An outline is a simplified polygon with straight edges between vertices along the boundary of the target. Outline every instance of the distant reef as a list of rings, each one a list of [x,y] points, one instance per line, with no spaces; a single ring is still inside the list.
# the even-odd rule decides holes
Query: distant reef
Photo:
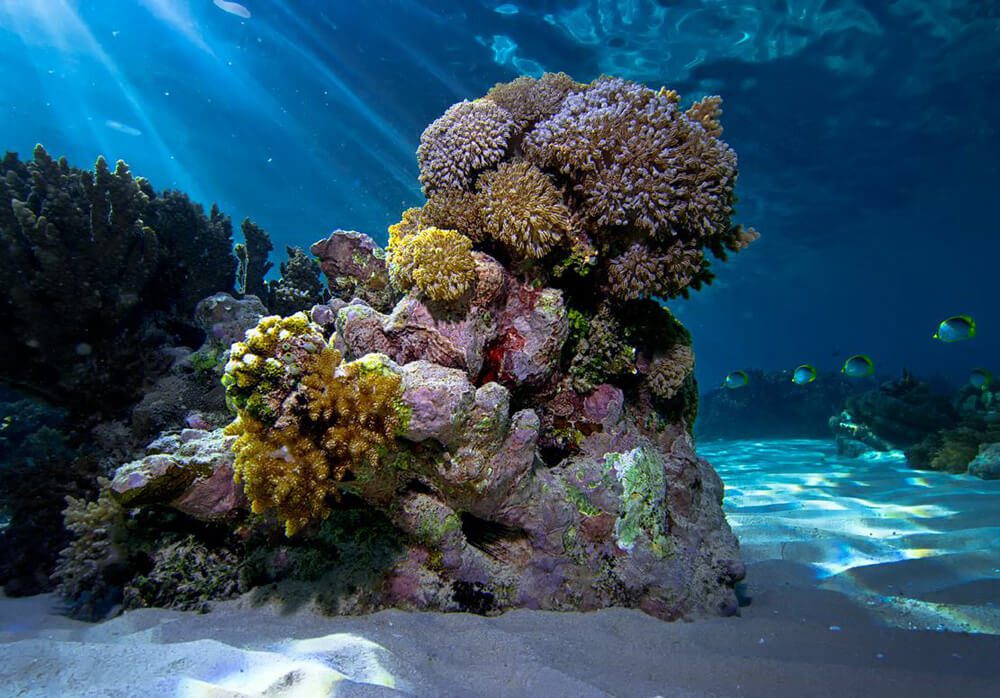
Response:
[[[838,373],[829,374],[821,373],[815,382],[804,385],[793,384],[791,371],[766,371],[751,369],[746,371],[749,380],[744,387],[733,389],[718,387],[702,393],[696,429],[698,439],[825,438],[829,436],[828,420],[831,414],[841,408],[849,396],[859,394],[864,390],[856,383]]]
[[[967,473],[986,479],[1000,479],[1000,391],[989,386],[981,387],[966,385],[950,396],[937,392],[908,372],[904,372],[901,378],[883,383],[878,388],[848,399],[842,410],[829,419],[829,424],[842,454],[853,456],[872,450],[902,449],[910,465],[917,469],[936,470],[959,474]]]
[[[173,366],[154,381],[132,380],[141,395],[128,420],[98,432],[104,437],[88,493],[72,495],[65,511],[66,543],[52,577],[73,615],[94,618],[120,607],[209,608],[212,600],[243,594],[295,604],[308,595],[332,613],[361,613],[391,607],[495,614],[516,607],[562,610],[631,606],[663,619],[739,612],[734,586],[745,576],[737,544],[722,512],[723,485],[710,465],[697,456],[691,432],[698,408],[691,335],[661,303],[712,282],[713,262],[752,243],[758,234],[733,223],[737,156],[721,139],[720,100],[711,96],[683,107],[678,94],[606,76],[586,85],[558,73],[497,85],[481,98],[455,104],[424,130],[417,153],[425,203],[402,212],[383,249],[364,233],[342,230],[289,257],[281,278],[314,279],[317,266],[326,276],[325,288],[300,280],[292,290],[264,281],[269,262],[257,229],[245,226],[234,289],[226,243],[226,282],[196,306],[179,304],[185,285],[163,294],[153,273],[136,273],[128,330],[166,311],[199,329],[200,349],[175,352]],[[84,183],[77,197],[99,215],[75,222],[75,232],[106,216],[101,205],[124,192],[125,211],[106,225],[119,268],[169,263],[143,215],[152,193],[119,169],[115,173],[73,177],[107,181],[99,197]],[[39,376],[75,358],[78,334],[61,330],[44,361],[18,345],[25,359],[39,361]],[[44,228],[37,205],[11,229],[35,251],[43,248],[23,231]],[[130,350],[108,363],[141,361],[149,355],[141,332]],[[76,372],[49,392],[80,389]],[[41,158],[47,169],[71,179],[67,166]],[[87,341],[95,355],[110,339]],[[33,182],[25,165],[13,179]]]

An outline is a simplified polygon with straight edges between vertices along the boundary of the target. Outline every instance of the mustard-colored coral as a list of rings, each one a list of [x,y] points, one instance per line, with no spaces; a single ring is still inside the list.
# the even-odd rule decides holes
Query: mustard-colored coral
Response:
[[[434,227],[429,227],[407,237],[397,237],[396,241],[390,240],[389,255],[389,268],[390,278],[397,287],[405,291],[415,287],[426,297],[435,301],[455,301],[467,293],[475,279],[475,262],[472,253],[472,243],[468,238],[454,230],[445,230]]]
[[[559,191],[546,175],[535,166],[525,162],[501,163],[496,169],[483,174],[479,181],[482,203],[483,231],[490,237],[503,245],[516,257],[540,258],[567,235],[570,225],[570,214]]]
[[[400,427],[400,377],[374,354],[350,363],[343,363],[341,354],[333,348],[327,347],[302,362],[300,378],[293,389],[294,395],[282,401],[285,410],[273,426],[252,416],[243,410],[226,431],[238,437],[233,448],[236,457],[234,467],[236,481],[242,483],[256,513],[272,510],[285,525],[286,535],[291,536],[309,524],[322,521],[330,514],[330,502],[339,496],[339,484],[351,473],[356,474],[360,469],[377,467]]]
[[[419,207],[411,207],[403,212],[401,220],[388,228],[388,247],[390,251],[401,243],[405,239],[417,233],[421,228],[422,209]]]
[[[279,386],[294,382],[300,375],[304,358],[318,353],[326,344],[320,327],[312,323],[305,314],[300,312],[288,317],[268,316],[261,319],[257,326],[247,331],[243,342],[237,342],[232,347],[223,378],[227,391],[227,397],[234,408],[249,411],[258,420],[272,415],[279,405],[266,399],[267,394]]]

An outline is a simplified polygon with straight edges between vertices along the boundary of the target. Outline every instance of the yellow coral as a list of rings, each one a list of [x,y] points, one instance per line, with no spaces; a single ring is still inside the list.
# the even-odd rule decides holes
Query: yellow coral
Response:
[[[279,379],[290,370],[294,373],[298,369],[290,362],[282,360],[293,349],[290,340],[296,339],[296,346],[313,347],[316,352],[325,344],[321,328],[311,323],[305,313],[300,312],[288,317],[268,316],[261,319],[257,326],[247,331],[243,342],[237,342],[231,348],[229,361],[226,365],[224,383],[243,389],[252,389],[266,381]]]
[[[483,174],[479,181],[482,200],[482,212],[484,231],[488,236],[501,243],[516,256],[537,258],[543,256],[566,235],[570,227],[570,212],[563,202],[560,192],[544,173],[534,166],[525,162],[502,163],[496,170]]]
[[[391,280],[399,289],[408,290],[414,287],[431,300],[440,301],[455,301],[467,293],[475,279],[475,263],[472,253],[472,243],[467,237],[453,230],[445,230],[429,226],[410,236],[400,239],[390,247],[389,270]]]
[[[369,356],[350,363],[343,363],[341,354],[334,348],[326,347],[303,362],[301,377],[296,387],[300,399],[285,401],[283,414],[273,427],[242,410],[226,432],[238,437],[234,445],[236,481],[242,483],[255,513],[272,510],[285,525],[286,535],[291,536],[310,523],[322,521],[330,512],[330,500],[339,497],[338,485],[349,474],[364,468],[375,468],[400,428],[399,403],[402,378],[387,368],[385,356],[375,360]]]
[[[403,212],[401,221],[388,227],[388,249],[391,253],[402,241],[418,232],[421,226],[420,224],[422,211],[421,207],[411,207]]]
[[[463,190],[450,189],[433,193],[423,207],[420,219],[423,225],[455,230],[463,234],[475,243],[483,241],[483,225],[479,198],[476,194]]]

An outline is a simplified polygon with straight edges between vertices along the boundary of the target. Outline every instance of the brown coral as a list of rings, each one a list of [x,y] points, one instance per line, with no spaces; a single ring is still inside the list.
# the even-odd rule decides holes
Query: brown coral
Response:
[[[718,96],[707,96],[697,102],[693,103],[686,112],[687,117],[702,124],[708,135],[717,138],[722,135],[723,129],[720,120],[723,112],[721,108],[722,99]]]
[[[608,275],[610,292],[619,300],[633,300],[655,296],[672,297],[682,292],[701,273],[704,257],[700,250],[687,248],[678,243],[663,253],[655,253],[642,243],[636,243],[625,252],[610,262]]]
[[[420,169],[420,180],[427,196],[439,189],[470,189],[478,172],[498,164],[507,150],[508,141],[514,130],[514,121],[508,112],[491,101],[480,99],[471,102],[465,101],[455,104],[423,131],[417,153]]]
[[[525,129],[555,113],[569,92],[584,87],[569,76],[561,73],[546,73],[538,79],[523,75],[508,83],[499,83],[489,90],[485,98],[506,109],[511,115],[519,128]]]
[[[571,179],[586,215],[598,232],[627,227],[665,241],[678,239],[702,246],[729,233],[736,171],[736,156],[726,144],[707,133],[703,125],[678,110],[676,100],[668,91],[655,92],[635,83],[613,78],[600,78],[585,89],[568,95],[557,114],[539,123],[523,140],[524,155],[542,169],[552,169]]]
[[[564,203],[560,192],[544,173],[529,163],[520,161],[500,164],[497,169],[484,174],[479,181],[482,203],[483,229],[488,236],[500,243],[516,257],[542,257],[568,234],[571,214]]]
[[[451,189],[433,193],[424,205],[420,215],[420,223],[424,226],[455,230],[469,238],[474,243],[482,242],[484,235],[480,197],[469,191]]]
[[[675,344],[665,356],[657,357],[651,364],[648,375],[649,386],[654,395],[663,400],[669,400],[677,394],[693,371],[695,358],[692,348],[685,344]]]

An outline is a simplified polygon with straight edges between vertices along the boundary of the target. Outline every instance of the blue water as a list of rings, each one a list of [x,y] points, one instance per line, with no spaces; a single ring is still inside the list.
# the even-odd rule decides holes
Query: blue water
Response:
[[[245,0],[250,19],[225,12],[208,0],[0,1],[0,146],[28,156],[35,142],[85,168],[99,154],[124,159],[158,188],[179,187],[206,204],[215,200],[235,221],[249,215],[270,231],[278,244],[307,244],[339,227],[366,231],[381,240],[402,209],[421,202],[414,152],[422,129],[454,101],[479,96],[496,82],[558,69],[586,81],[604,72],[677,89],[687,100],[715,92],[725,97],[724,137],[741,156],[739,219],[764,233],[760,242],[719,269],[718,283],[675,308],[694,335],[700,379],[713,385],[735,367],[782,369],[810,361],[823,373],[854,352],[869,353],[883,376],[904,367],[961,381],[973,365],[994,365],[1000,353],[995,273],[1000,247],[994,210],[1000,148],[995,119],[1000,93],[1000,12],[996,3],[971,0],[770,0],[753,4],[712,0],[557,0],[538,2],[372,0],[363,3]],[[976,342],[943,346],[930,339],[938,321],[953,313],[971,313],[980,323]]]

